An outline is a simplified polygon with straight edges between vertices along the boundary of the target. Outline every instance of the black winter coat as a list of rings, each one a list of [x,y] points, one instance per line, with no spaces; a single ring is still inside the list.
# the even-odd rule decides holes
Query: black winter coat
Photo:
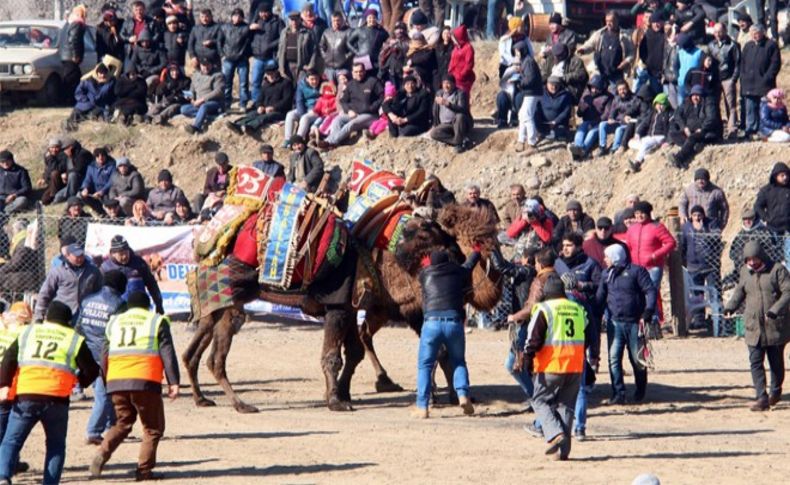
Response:
[[[433,312],[455,312],[457,316],[463,319],[465,298],[472,289],[471,273],[480,256],[479,252],[473,252],[462,265],[452,262],[428,266],[421,270],[418,277],[422,288],[423,312],[426,316]]]
[[[238,25],[227,23],[222,25],[220,31],[220,51],[223,58],[234,62],[249,57],[250,53],[250,42],[251,38],[249,26],[243,22]]]
[[[353,111],[358,114],[369,114],[377,116],[383,99],[383,85],[377,78],[370,76],[361,82],[354,80],[350,80],[340,100],[340,104],[345,112]]]
[[[61,50],[61,59],[65,61],[71,61],[76,58],[78,63],[81,62],[84,57],[84,49],[85,51],[84,38],[86,28],[85,24],[81,22],[74,22],[68,25],[65,42]]]
[[[777,175],[783,172],[790,176],[790,169],[784,162],[779,162],[774,165],[770,175],[769,183],[760,189],[758,193],[754,208],[759,216],[769,228],[780,234],[790,232],[790,185],[779,185],[776,179]]]
[[[365,26],[352,30],[348,38],[348,45],[350,49],[356,57],[369,56],[371,62],[375,67],[377,66],[382,46],[389,36],[387,32],[382,27],[377,25],[376,27],[372,28]]]
[[[640,137],[647,136],[668,136],[672,117],[674,113],[671,109],[666,109],[660,113],[653,108],[652,108],[648,114],[640,119],[636,127],[636,132]]]
[[[176,79],[173,78],[169,75],[167,75],[164,81],[158,84],[155,91],[155,95],[158,102],[164,102],[168,104],[185,104],[186,100],[183,95],[183,91],[189,90],[190,86],[191,80],[183,75]]]
[[[267,20],[258,19],[256,23],[261,27],[259,30],[252,30],[251,49],[252,56],[261,60],[275,59],[277,55],[281,32],[285,27],[284,22],[278,17],[273,15]]]
[[[150,47],[146,49],[139,45],[132,49],[132,53],[128,63],[129,69],[134,67],[140,76],[144,78],[151,76],[159,76],[166,65],[167,60],[165,52],[157,47]]]
[[[271,83],[265,79],[259,97],[256,103],[256,107],[273,107],[275,111],[284,115],[291,110],[294,100],[294,88],[292,83],[287,79],[280,76],[277,80]]]
[[[675,113],[673,118],[674,122],[674,128],[681,132],[688,127],[692,132],[701,129],[703,133],[721,136],[722,128],[721,118],[718,111],[718,107],[712,97],[703,98],[701,102],[695,106],[689,96]]]
[[[599,123],[602,119],[612,101],[612,95],[607,91],[603,91],[595,95],[588,88],[583,93],[578,106],[578,115],[585,121]]]
[[[189,35],[185,32],[180,31],[176,32],[170,32],[168,31],[163,34],[163,46],[166,58],[168,62],[174,62],[183,67],[185,63],[186,54]]]
[[[751,41],[744,46],[741,58],[741,95],[746,96],[754,96],[761,97],[776,86],[776,79],[781,67],[781,61],[779,49],[776,43],[772,40],[765,38],[759,43]]]
[[[220,46],[221,26],[215,22],[208,25],[196,25],[191,32],[188,41],[187,51],[191,57],[199,59],[204,58],[208,58],[217,62],[220,58]],[[203,45],[204,41],[210,41],[211,45],[205,46]]]
[[[109,55],[123,62],[125,55],[124,42],[119,33],[122,25],[120,21],[116,23],[116,35],[113,35],[109,27],[102,22],[96,28],[96,46],[97,58],[100,62],[104,55]]]
[[[383,103],[382,107],[385,113],[393,113],[398,116],[407,118],[408,125],[417,127],[423,131],[427,131],[430,126],[431,98],[428,91],[424,89],[418,89],[412,96],[408,96],[404,91],[400,91],[394,99]]]

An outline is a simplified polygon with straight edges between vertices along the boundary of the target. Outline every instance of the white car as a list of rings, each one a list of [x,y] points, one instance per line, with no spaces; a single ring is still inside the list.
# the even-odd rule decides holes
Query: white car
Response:
[[[43,104],[56,104],[63,99],[62,76],[63,72],[60,51],[66,38],[68,25],[66,21],[46,20],[30,20],[26,21],[0,21],[0,93],[4,98],[16,101],[32,95]],[[83,73],[93,68],[97,62],[97,55],[95,45],[95,31],[93,27],[87,27],[85,33],[85,51],[83,60],[80,66]]]

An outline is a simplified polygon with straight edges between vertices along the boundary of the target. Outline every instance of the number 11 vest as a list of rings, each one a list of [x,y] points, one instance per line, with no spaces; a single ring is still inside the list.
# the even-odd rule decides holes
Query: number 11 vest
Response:
[[[167,318],[148,310],[140,308],[134,308],[114,317],[108,323],[106,329],[106,335],[109,345],[108,365],[106,378],[107,382],[122,380],[144,380],[161,383],[163,376],[163,363],[159,354],[159,344],[158,337],[160,326]]]

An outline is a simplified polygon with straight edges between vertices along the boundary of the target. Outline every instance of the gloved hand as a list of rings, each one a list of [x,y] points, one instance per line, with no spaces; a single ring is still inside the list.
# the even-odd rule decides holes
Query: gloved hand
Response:
[[[561,276],[561,280],[563,283],[566,291],[571,291],[576,289],[578,282],[575,274],[570,272],[566,272]]]
[[[772,319],[777,319],[778,317],[778,315],[772,311],[769,310],[766,314],[765,314],[767,318]]]

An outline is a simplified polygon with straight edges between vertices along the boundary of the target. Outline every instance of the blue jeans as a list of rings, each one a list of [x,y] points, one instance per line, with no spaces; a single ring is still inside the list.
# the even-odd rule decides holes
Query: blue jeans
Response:
[[[789,270],[790,268],[790,233],[785,233],[784,240],[784,264]]]
[[[594,385],[585,385],[588,365],[585,363],[581,379],[581,383],[575,406],[574,418],[575,426],[575,430],[586,430],[586,423],[588,396],[592,392]]]
[[[496,39],[496,34],[495,30],[497,22],[500,18],[497,14],[499,5],[500,6],[503,0],[491,0],[487,2],[486,31],[486,39]],[[508,14],[512,14],[512,1],[505,1],[504,3]]]
[[[109,429],[115,424],[116,418],[112,402],[109,395],[106,392],[105,384],[103,379],[100,377],[95,380],[93,385],[94,395],[94,402],[87,426],[87,438],[101,438],[102,434]]]
[[[264,79],[264,68],[267,62],[274,61],[274,59],[261,60],[253,57],[251,60],[251,100],[255,102],[259,99],[262,87],[262,83]]]
[[[180,113],[185,116],[191,118],[196,118],[192,126],[200,131],[207,117],[216,115],[222,110],[222,105],[216,101],[205,101],[199,108],[191,104],[186,104],[181,106]]]
[[[744,107],[744,129],[747,134],[753,134],[759,132],[759,115],[760,97],[756,96],[742,96]]]
[[[534,387],[532,377],[525,367],[520,371],[515,371],[513,368],[517,356],[512,347],[505,362],[505,368],[516,381],[522,389],[528,398],[532,398]],[[515,348],[519,349],[523,349],[526,341],[528,324],[524,324],[517,326],[516,335]]]
[[[607,142],[607,137],[610,133],[614,133],[614,138],[611,151],[614,151],[621,147],[626,125],[617,123],[609,124],[608,121],[603,121],[598,125],[599,147],[602,148],[606,148]]]
[[[19,457],[19,453],[33,427],[40,421],[44,429],[46,440],[46,454],[43,484],[59,484],[65,458],[69,403],[65,402],[45,401],[29,401],[23,400],[14,404],[0,449],[0,479],[9,479],[13,476]]]
[[[659,318],[658,303],[660,296],[660,286],[663,274],[663,267],[655,267],[651,268],[647,268],[648,273],[656,291],[656,310],[654,313],[652,320],[654,322],[658,322],[661,320]]]
[[[623,352],[627,347],[629,359],[634,373],[637,394],[644,393],[647,383],[647,369],[642,367],[636,360],[639,342],[638,335],[638,322],[620,322],[611,319],[607,324],[607,333],[609,341],[609,370],[613,393],[613,397],[625,397],[625,387],[622,366]]]
[[[230,106],[232,102],[232,93],[234,74],[238,70],[239,80],[239,93],[240,105],[243,109],[245,107],[250,98],[249,85],[249,64],[248,59],[244,58],[235,61],[231,61],[226,59],[222,61],[222,73],[225,79],[224,97],[226,106]]]
[[[468,396],[469,388],[469,379],[465,359],[465,339],[463,322],[461,318],[445,317],[426,317],[421,330],[418,357],[417,388],[416,406],[423,409],[428,409],[431,391],[431,376],[438,352],[441,345],[445,346],[448,352],[449,362],[453,371],[453,386],[459,398]]]
[[[2,442],[3,437],[5,433],[10,415],[13,405],[12,403],[4,403],[0,405],[0,442]]]
[[[577,128],[574,138],[574,145],[583,148],[586,153],[594,146],[595,142],[598,138],[599,129],[598,128],[598,124],[588,121],[583,121]]]

